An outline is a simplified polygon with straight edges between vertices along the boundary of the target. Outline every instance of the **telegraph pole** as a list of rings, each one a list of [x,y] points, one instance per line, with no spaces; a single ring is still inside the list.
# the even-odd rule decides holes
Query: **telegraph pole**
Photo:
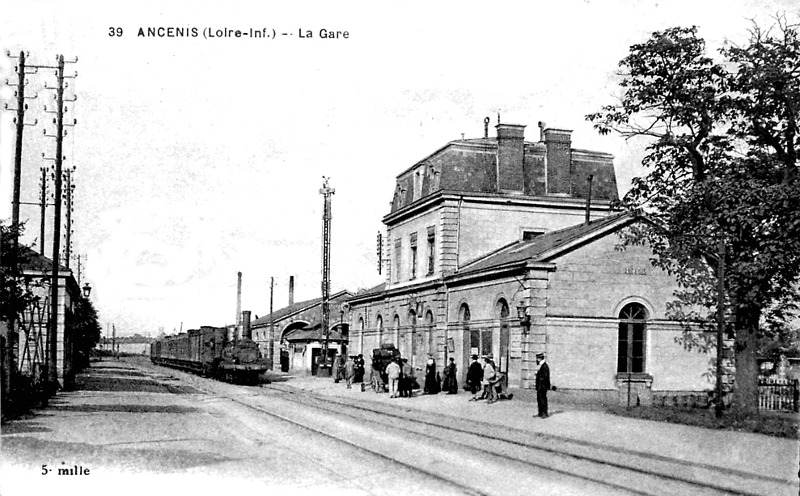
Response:
[[[16,94],[17,104],[16,113],[15,121],[16,127],[15,153],[12,200],[12,227],[13,245],[15,252],[19,245],[19,221],[21,178],[22,146],[22,141],[24,126],[24,113],[26,109],[25,98],[25,79],[26,73],[25,54],[22,50],[19,55],[19,62],[17,68],[18,78]],[[7,350],[10,366],[8,375],[2,386],[7,393],[16,381],[18,339],[17,319],[10,319],[8,338],[5,344]],[[16,278],[21,272],[21,267],[17,264],[13,269]],[[6,85],[15,86],[7,80]],[[12,57],[11,53],[7,50],[7,56]],[[3,406],[7,404],[4,397]],[[7,103],[4,108],[9,110]]]
[[[56,90],[56,101],[57,107],[55,111],[56,117],[53,121],[56,125],[56,135],[47,135],[47,130],[44,131],[44,136],[56,137],[56,148],[54,178],[54,216],[51,282],[50,307],[51,312],[48,333],[48,351],[47,372],[48,382],[52,391],[58,388],[58,375],[57,364],[58,352],[57,348],[59,305],[59,275],[62,193],[63,139],[66,134],[64,119],[64,96],[65,80],[64,69],[65,61],[63,55],[58,55],[56,68],[57,84],[56,88],[47,88]],[[77,59],[69,63],[78,62]],[[50,66],[36,66],[51,68]],[[74,97],[69,101],[76,101]]]
[[[65,266],[70,269],[71,253],[72,217],[73,203],[73,194],[75,187],[72,181],[72,173],[76,169],[72,168],[68,168],[64,173],[64,178],[66,182],[66,229],[65,252]]]
[[[23,130],[24,126],[25,98],[24,94],[25,86],[25,53],[20,50],[18,69],[17,109],[16,126],[16,152],[14,166],[14,178],[12,208],[12,224],[18,225],[19,221],[20,198],[21,182],[21,166],[22,146]],[[15,243],[19,242],[15,239]]]
[[[78,254],[77,257],[77,265],[78,263],[77,270],[77,281],[80,286],[81,281],[82,267],[82,261],[83,255]]]
[[[45,252],[45,231],[46,217],[47,195],[47,176],[48,168],[43,166],[39,168],[41,172],[40,187],[40,254],[43,256]]]
[[[269,339],[267,348],[272,366],[273,370],[274,368],[274,348],[274,327],[273,304],[274,278],[275,277],[271,277],[270,280],[270,328]]]
[[[324,197],[323,224],[322,274],[322,327],[325,334],[325,338],[323,346],[323,358],[325,366],[328,367],[328,350],[330,329],[330,309],[329,305],[330,293],[330,249],[331,197],[336,191],[329,187],[329,178],[323,176],[323,186],[319,191]]]
[[[64,79],[64,55],[58,55],[56,101],[57,99],[56,136],[55,177],[54,226],[52,260],[50,307],[51,311],[48,341],[48,382],[54,391],[57,387],[58,382],[57,359],[58,355],[57,350],[58,322],[60,238],[61,223],[63,138],[63,101]]]
[[[38,68],[49,66],[26,65],[26,55],[24,51],[21,51],[18,57],[19,61],[16,70],[18,74],[18,81],[15,85],[5,81],[10,86],[18,86],[15,94],[17,101],[16,116],[14,120],[16,125],[15,159],[14,164],[12,207],[12,224],[18,225],[20,214],[21,177],[22,169],[22,159],[23,137],[24,126],[29,125],[37,125],[38,119],[32,124],[25,124],[24,120],[25,112],[27,109],[26,99],[34,99],[38,96],[28,97],[25,96],[25,91],[26,81],[25,76],[32,73],[26,73],[26,68],[32,68],[35,72]],[[7,51],[7,57],[13,57],[9,51]],[[15,236],[14,242],[16,247],[18,240]],[[8,110],[8,103],[4,106]]]

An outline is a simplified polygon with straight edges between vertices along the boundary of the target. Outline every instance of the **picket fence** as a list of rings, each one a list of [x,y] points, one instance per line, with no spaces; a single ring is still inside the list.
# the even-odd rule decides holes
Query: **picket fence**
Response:
[[[799,381],[786,378],[770,377],[763,377],[759,379],[759,410],[782,411],[798,411],[798,393],[800,393],[800,388]]]

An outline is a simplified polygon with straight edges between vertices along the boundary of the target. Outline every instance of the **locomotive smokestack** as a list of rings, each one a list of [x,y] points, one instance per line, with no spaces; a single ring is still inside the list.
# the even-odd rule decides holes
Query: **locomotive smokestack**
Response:
[[[290,306],[294,304],[294,276],[290,276],[289,281],[289,300],[288,305]]]
[[[242,311],[242,339],[252,339],[251,326],[251,311]]]
[[[242,285],[242,272],[237,272],[237,290],[236,311],[236,315],[235,320],[237,328],[241,323],[241,307]]]

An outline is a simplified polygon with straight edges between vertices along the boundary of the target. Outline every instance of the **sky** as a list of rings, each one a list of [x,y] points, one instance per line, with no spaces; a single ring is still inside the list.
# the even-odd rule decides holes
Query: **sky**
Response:
[[[727,42],[744,42],[752,20],[767,26],[776,13],[800,14],[793,0],[634,1],[630,0],[535,2],[309,1],[252,3],[251,2],[17,2],[5,7],[0,24],[0,81],[16,82],[16,59],[5,55],[27,51],[29,64],[55,65],[57,53],[77,63],[67,63],[68,86],[67,122],[77,119],[64,141],[65,167],[73,167],[74,197],[72,252],[80,256],[81,282],[92,284],[92,298],[107,336],[113,323],[118,335],[167,333],[207,325],[225,325],[235,322],[237,271],[243,272],[242,308],[262,317],[269,312],[270,280],[274,279],[274,309],[287,305],[289,275],[295,275],[295,302],[321,296],[323,175],[335,191],[332,201],[331,291],[367,289],[383,281],[376,269],[376,236],[388,211],[397,175],[453,139],[482,137],[484,116],[526,126],[526,139],[538,140],[537,122],[572,131],[573,147],[614,153],[620,196],[629,188],[631,178],[641,174],[641,144],[597,134],[584,117],[619,96],[617,65],[633,44],[645,41],[652,32],[670,27],[697,25],[712,52]],[[28,111],[23,145],[22,202],[38,202],[40,170],[55,154],[53,115],[55,75],[49,68],[27,77]],[[0,112],[0,219],[10,219],[15,132],[11,110]],[[22,205],[21,220],[27,221],[24,242],[39,250],[39,207]],[[197,37],[147,37],[138,32],[156,28],[197,29]],[[216,36],[225,30],[268,32],[270,38]],[[0,85],[0,105],[15,108],[14,87]],[[47,221],[45,256],[52,256],[52,218]],[[347,32],[347,38],[321,38],[322,30]],[[77,274],[77,257],[70,264]]]

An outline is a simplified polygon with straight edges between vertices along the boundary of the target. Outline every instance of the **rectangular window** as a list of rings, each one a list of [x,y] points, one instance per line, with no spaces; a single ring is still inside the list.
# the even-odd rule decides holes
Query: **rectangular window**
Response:
[[[394,248],[395,250],[394,256],[395,258],[395,267],[394,278],[395,282],[399,282],[401,277],[402,243],[401,239],[396,239]]]
[[[411,255],[411,279],[415,279],[417,275],[417,267],[418,263],[417,256],[417,233],[412,233],[410,237]]]
[[[645,327],[644,323],[636,322],[623,322],[619,324],[618,343],[618,362],[617,371],[621,373],[643,373],[645,365]]]
[[[618,341],[618,359],[617,372],[623,373],[625,372],[629,372],[627,359],[628,357],[628,333],[627,324],[621,323],[619,324]]]
[[[632,327],[631,366],[632,372],[637,373],[644,372],[645,353],[644,338],[644,323],[635,323]]]
[[[434,272],[435,248],[435,228],[431,226],[427,228],[427,253],[428,257],[427,264],[427,275],[432,275]]]

